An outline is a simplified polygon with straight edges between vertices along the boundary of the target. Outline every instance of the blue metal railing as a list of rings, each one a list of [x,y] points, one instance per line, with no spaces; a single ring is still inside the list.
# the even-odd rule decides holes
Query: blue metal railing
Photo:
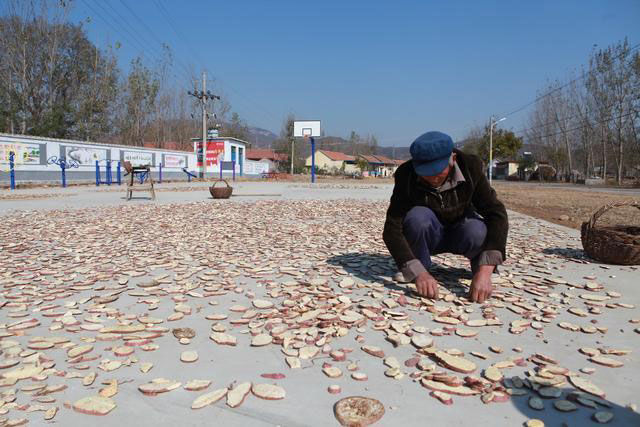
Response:
[[[75,168],[79,167],[78,161],[72,159],[68,160],[64,157],[51,156],[47,161],[48,164],[54,164],[58,165],[61,169],[62,187],[66,187],[66,169]]]

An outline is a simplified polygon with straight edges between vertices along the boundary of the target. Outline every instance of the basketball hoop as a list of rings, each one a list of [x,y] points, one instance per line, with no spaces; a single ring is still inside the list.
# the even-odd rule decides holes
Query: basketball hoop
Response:
[[[315,143],[314,138],[321,136],[321,124],[320,120],[297,120],[292,124],[294,125],[293,134],[294,138],[298,138],[302,137],[306,143],[311,142],[311,182],[315,183]],[[293,161],[293,144],[292,146],[292,163]]]
[[[299,138],[320,137],[321,135],[321,122],[318,120],[295,120],[294,123],[293,136]]]

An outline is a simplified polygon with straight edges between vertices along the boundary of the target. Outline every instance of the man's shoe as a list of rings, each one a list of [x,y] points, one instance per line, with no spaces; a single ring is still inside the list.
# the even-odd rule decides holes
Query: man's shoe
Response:
[[[402,272],[398,272],[394,274],[393,279],[395,282],[400,283],[409,283],[409,281],[406,281]]]

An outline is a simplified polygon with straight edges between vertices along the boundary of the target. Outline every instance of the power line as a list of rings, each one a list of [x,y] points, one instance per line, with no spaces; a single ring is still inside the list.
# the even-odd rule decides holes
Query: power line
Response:
[[[124,37],[133,44],[137,45],[142,51],[150,51],[157,58],[162,58],[162,52],[135,30],[135,27],[131,24],[111,5],[107,2],[105,2],[117,17],[112,14],[98,2],[94,5],[101,9],[103,13],[101,13],[92,6],[89,2],[91,0],[83,0],[86,6],[113,30],[117,33],[122,34],[105,16],[118,25],[128,36]],[[178,67],[178,72],[184,76],[188,82],[195,82],[195,78],[185,64],[176,58],[177,64],[181,66],[182,70]],[[124,3],[123,4],[143,26],[149,30],[151,36],[160,43],[158,38],[154,34],[152,30],[133,12],[129,6]],[[260,109],[267,114],[269,121],[274,120],[276,121],[280,120],[266,110],[258,106],[254,111],[260,112]],[[230,90],[240,97],[244,98],[250,102],[254,102],[250,98],[241,93],[230,86],[224,85]],[[166,16],[167,22],[171,22]],[[202,62],[201,58],[198,59]]]
[[[523,133],[527,131],[552,125],[556,124],[560,120],[556,119],[551,121],[533,126],[529,128],[523,128],[519,130],[512,132],[517,133]],[[579,117],[583,120],[591,120],[589,119],[596,120],[592,117],[588,117],[591,112],[587,112],[583,113],[577,113],[563,118],[563,120],[569,120],[574,118]],[[608,110],[618,104],[618,101],[612,104],[605,107],[600,108],[595,112],[597,113],[604,110]]]
[[[154,46],[150,45],[141,38],[134,32],[130,31],[128,27],[126,26],[115,17],[99,3],[95,3],[104,13],[104,15],[97,10],[90,4],[89,0],[83,0],[86,6],[117,34],[124,35],[122,31],[123,30],[129,35],[125,37],[130,43],[134,44],[144,52],[149,52],[154,56],[161,58],[162,53],[156,50]],[[110,21],[104,17],[107,16],[120,27],[120,30],[113,25]],[[187,74],[188,78],[192,78]],[[107,1],[106,4],[110,4]]]
[[[587,75],[584,71],[580,76],[539,96],[533,100],[514,110],[506,114],[499,115],[499,117],[508,117],[517,113],[536,103],[540,100],[568,86],[577,81],[584,79]],[[633,46],[626,52],[614,58],[616,60],[624,57],[632,53],[636,49],[640,48],[640,43]]]
[[[159,8],[163,17],[169,24],[173,31],[187,47],[198,61],[199,61],[203,69],[207,67],[202,59],[186,40],[174,25],[170,18],[170,15],[168,11],[162,3],[162,0],[154,0],[154,2]],[[281,120],[276,117],[267,109],[261,106],[252,98],[235,89],[231,86],[225,83],[224,87],[246,101],[253,106],[253,111],[258,112],[270,121],[272,120],[277,121]],[[222,83],[219,78],[217,79]]]
[[[130,12],[133,17],[145,27],[148,32],[149,36],[153,38],[160,46],[164,46],[166,44],[157,37],[153,31],[147,26],[145,22],[141,20],[137,14],[124,2],[120,0],[120,3],[124,5],[126,9]],[[185,72],[185,74],[188,78],[192,78],[191,71],[188,66],[176,57],[176,62],[182,67]],[[113,9],[116,10],[109,2],[105,2]],[[136,28],[125,20],[128,25],[135,29]],[[150,45],[154,45],[151,42]],[[142,35],[139,36],[142,38]]]
[[[508,113],[497,115],[497,117],[509,117],[521,111],[558,91],[559,91],[577,81],[584,79],[587,75],[584,71],[580,76],[571,80],[566,83],[538,96],[533,100],[514,110]],[[640,48],[640,43],[639,43],[630,47],[628,51],[613,58],[615,60],[623,58],[631,54],[636,50]],[[555,123],[554,121],[530,128],[521,129],[520,131],[515,131],[515,133],[520,133],[540,127],[546,126]],[[565,119],[573,118],[581,114],[576,114]],[[606,109],[610,108],[616,104],[613,104],[604,108]]]
[[[546,138],[555,136],[568,133],[576,130],[580,130],[591,126],[589,125],[584,125],[573,128],[545,135],[536,135],[535,138]],[[633,114],[639,114],[635,111],[631,111],[624,114],[620,115],[616,117],[610,117],[606,119],[601,121],[595,122],[595,124],[602,124],[606,123],[610,121],[620,119],[629,116]],[[531,128],[534,129],[536,128]]]
[[[171,28],[173,32],[183,43],[190,51],[190,52],[196,59],[199,62],[203,69],[206,68],[202,59],[199,55],[197,51],[193,49],[190,43],[188,43],[187,38],[182,36],[182,35],[174,24],[167,9],[165,7],[161,0],[153,0],[157,6],[164,18],[167,22]]]

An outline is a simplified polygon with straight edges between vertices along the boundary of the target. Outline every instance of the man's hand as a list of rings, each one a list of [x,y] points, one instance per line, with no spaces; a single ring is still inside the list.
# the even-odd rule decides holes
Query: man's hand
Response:
[[[470,300],[474,302],[482,303],[491,296],[493,289],[491,278],[491,276],[495,268],[493,265],[481,265],[473,276],[469,296]]]
[[[416,277],[415,281],[417,292],[420,296],[432,299],[438,299],[438,282],[427,272],[422,272]]]

